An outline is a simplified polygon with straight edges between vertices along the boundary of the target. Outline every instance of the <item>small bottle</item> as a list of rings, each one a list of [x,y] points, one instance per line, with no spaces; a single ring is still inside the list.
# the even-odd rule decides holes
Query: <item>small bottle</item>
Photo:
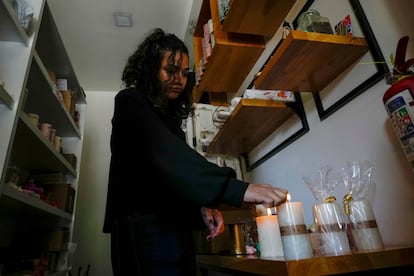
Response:
[[[333,31],[330,23],[328,18],[320,15],[320,13],[316,10],[311,9],[311,10],[306,11],[301,14],[298,19],[298,27],[297,29],[302,31],[309,32],[315,32],[322,33],[333,34]]]

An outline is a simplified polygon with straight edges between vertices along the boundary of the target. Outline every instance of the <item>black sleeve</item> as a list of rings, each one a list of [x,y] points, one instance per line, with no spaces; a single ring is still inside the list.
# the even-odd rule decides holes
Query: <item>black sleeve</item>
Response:
[[[236,175],[233,169],[219,166],[210,162],[192,148],[182,139],[172,132],[144,99],[142,95],[136,91],[131,91],[135,93],[121,93],[117,95],[115,102],[115,110],[113,120],[113,135],[111,139],[112,154],[121,158],[127,153],[143,163],[144,168],[135,168],[139,171],[151,170],[156,173],[155,179],[166,180],[167,190],[174,190],[182,197],[202,206],[217,207],[219,203],[226,203],[238,207],[242,204],[243,196],[248,183],[235,179]],[[134,165],[130,165],[129,169],[134,170]]]

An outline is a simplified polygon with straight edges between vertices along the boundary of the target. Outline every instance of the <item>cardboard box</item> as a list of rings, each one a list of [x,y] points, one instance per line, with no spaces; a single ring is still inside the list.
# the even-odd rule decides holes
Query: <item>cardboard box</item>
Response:
[[[71,154],[73,153],[69,154],[63,154],[64,158],[71,164],[74,169],[76,169],[77,163],[77,156],[76,158],[75,154]]]
[[[73,213],[74,202],[75,196],[75,190],[71,185],[67,184],[48,184],[44,186],[46,199],[51,203],[56,203],[58,208],[64,211],[69,213]]]
[[[43,184],[49,184],[66,183],[66,179],[65,175],[61,172],[55,172],[53,173],[37,174],[31,175],[35,181],[40,182]]]
[[[42,251],[54,252],[66,250],[70,235],[68,228],[49,229],[45,228],[39,228],[37,229],[30,229],[27,233],[27,231],[22,232],[15,238],[14,243],[16,247],[29,252]]]
[[[60,230],[52,231],[46,234],[46,251],[60,251],[65,249],[65,245],[68,243],[69,239],[69,230],[65,229]]]
[[[207,229],[197,231],[193,231],[193,236],[195,240],[195,246],[197,254],[219,254],[230,251],[230,243],[229,230],[228,225],[225,225],[225,229],[222,235],[217,237],[212,240],[207,240],[206,237],[209,233]]]

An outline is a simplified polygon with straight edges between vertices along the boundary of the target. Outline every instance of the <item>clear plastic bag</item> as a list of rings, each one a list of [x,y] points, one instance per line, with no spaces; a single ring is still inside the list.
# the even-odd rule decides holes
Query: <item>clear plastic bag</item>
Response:
[[[358,251],[373,250],[383,249],[383,243],[368,196],[370,191],[374,184],[372,179],[373,167],[370,162],[365,161],[363,162],[357,162],[349,163],[346,167],[342,168],[342,177],[347,193],[344,197],[344,210],[349,218],[354,245]]]
[[[314,252],[318,252],[323,255],[339,255],[351,253],[347,232],[346,233],[347,218],[344,213],[343,209],[336,201],[334,194],[335,187],[341,182],[339,176],[335,176],[333,170],[327,166],[320,169],[313,175],[303,176],[303,180],[312,192],[319,203],[314,204],[313,209],[314,219],[318,229],[312,235],[319,235],[320,243],[314,243],[313,246],[317,244],[320,248],[313,248]]]

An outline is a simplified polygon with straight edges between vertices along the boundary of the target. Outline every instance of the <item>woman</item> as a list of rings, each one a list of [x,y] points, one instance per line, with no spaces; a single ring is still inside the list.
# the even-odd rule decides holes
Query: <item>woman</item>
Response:
[[[248,203],[263,204],[269,207],[278,205],[285,200],[287,191],[268,184],[247,183],[236,179],[236,173],[230,168],[221,167],[207,161],[204,157],[187,145],[184,133],[181,128],[182,120],[192,114],[192,106],[191,87],[186,85],[189,72],[189,54],[185,44],[173,34],[169,34],[160,29],[155,29],[144,40],[129,58],[123,72],[122,78],[125,88],[116,95],[114,112],[112,120],[111,149],[111,158],[104,229],[105,233],[111,233],[111,256],[114,275],[192,275],[196,275],[195,249],[192,231],[207,226],[209,230],[208,240],[224,232],[224,222],[220,211],[216,209],[220,203],[225,203],[238,207],[244,202]]]

